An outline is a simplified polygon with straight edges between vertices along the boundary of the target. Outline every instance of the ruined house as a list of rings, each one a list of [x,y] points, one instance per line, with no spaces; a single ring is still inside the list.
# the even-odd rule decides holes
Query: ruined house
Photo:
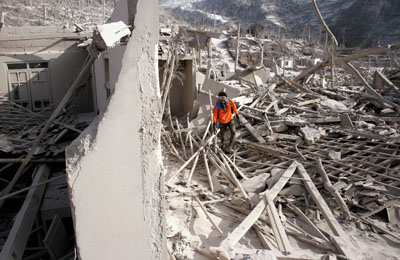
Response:
[[[0,95],[7,97],[12,101],[24,107],[36,112],[46,109],[51,110],[55,108],[65,94],[82,67],[88,52],[83,48],[77,46],[77,42],[88,39],[89,34],[76,32],[72,29],[68,29],[60,27],[3,27],[0,32],[0,61],[1,65],[0,82]],[[92,89],[90,81],[82,82],[82,91],[75,96],[75,101],[77,112],[93,112]]]
[[[1,120],[8,125],[2,124],[1,154],[6,164],[1,164],[2,180],[2,234],[3,240],[0,259],[49,259],[163,259],[166,253],[163,217],[161,170],[161,149],[159,137],[160,116],[157,59],[155,46],[158,42],[158,1],[120,0],[109,22],[111,27],[123,21],[126,27],[119,27],[115,34],[128,30],[130,36],[118,39],[118,44],[107,45],[106,37],[115,38],[114,34],[96,36],[92,33],[73,29],[50,27],[14,28],[3,27],[0,32],[0,54],[2,107]],[[12,204],[10,197],[27,191],[29,195],[17,198],[18,204]],[[13,159],[12,152],[21,157],[17,160]],[[146,10],[152,10],[154,15],[148,16]],[[25,145],[18,145],[16,139]]]

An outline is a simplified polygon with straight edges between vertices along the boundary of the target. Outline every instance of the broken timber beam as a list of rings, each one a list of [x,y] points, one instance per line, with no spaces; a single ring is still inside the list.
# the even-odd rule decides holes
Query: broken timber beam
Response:
[[[302,164],[299,163],[297,167],[298,172],[303,179],[306,188],[310,194],[314,201],[316,203],[333,233],[332,241],[337,249],[345,256],[350,259],[358,259],[354,252],[357,252],[353,247],[351,242],[347,234],[338,222],[330,209],[314,184],[312,180]]]
[[[277,242],[278,247],[281,252],[289,253],[292,249],[286,233],[283,226],[276,208],[274,204],[273,199],[269,193],[267,191],[266,195],[267,205],[267,210],[269,218],[271,222],[271,224],[276,242]]]
[[[240,191],[246,200],[250,202],[251,199],[250,198],[246,191],[245,191],[243,187],[237,178],[233,171],[230,167],[228,162],[225,157],[225,154],[221,151],[223,150],[219,150],[220,157],[221,157],[224,163],[225,167],[228,171],[228,172],[236,187],[239,188]]]
[[[265,209],[267,205],[267,200],[264,194],[261,200],[254,208],[249,215],[245,218],[241,224],[232,231],[226,239],[222,241],[221,246],[224,247],[224,245],[231,249],[235,246],[235,245],[246,233],[260,217],[262,213]],[[298,163],[294,161],[287,169],[279,180],[272,188],[273,189],[268,190],[268,195],[270,200],[274,200],[275,198],[288,181],[295,171],[297,167]]]
[[[364,78],[360,73],[354,66],[349,63],[346,63],[347,66],[350,70],[362,83],[365,87],[368,92],[374,96],[380,101],[384,103],[390,107],[396,109],[399,114],[400,112],[400,106],[384,98],[370,86]]]
[[[56,108],[51,115],[42,129],[39,135],[34,142],[31,149],[18,169],[10,183],[0,192],[2,196],[9,194],[15,184],[22,175],[24,171],[24,169],[30,161],[37,149],[44,136],[50,127],[52,123],[68,102],[74,93],[76,89],[81,85],[82,80],[91,67],[95,60],[95,57],[90,56],[87,62],[80,72],[78,76],[72,85],[68,90]],[[0,201],[0,209],[1,209],[5,201]]]
[[[334,64],[337,66],[342,65],[349,62],[354,60],[360,58],[367,56],[372,55],[383,53],[389,50],[395,50],[400,49],[400,43],[398,44],[390,45],[383,47],[376,48],[367,50],[339,59],[334,60]],[[323,61],[314,66],[309,68],[304,71],[293,80],[293,82],[298,82],[306,77],[311,74],[327,66],[331,66],[332,64],[329,59],[324,59]]]
[[[400,91],[397,86],[392,83],[388,78],[379,71],[376,71],[377,74],[381,79],[385,85],[389,86],[396,92],[398,93],[396,94],[400,94]]]
[[[351,220],[351,215],[349,210],[345,202],[341,196],[337,189],[334,188],[330,181],[328,176],[323,167],[321,158],[319,156],[316,161],[317,165],[318,172],[319,172],[323,180],[324,184],[324,186],[328,192],[330,192],[334,197],[339,206],[343,212],[344,215],[347,220]]]
[[[244,125],[249,132],[256,138],[258,142],[262,144],[266,144],[266,142],[264,138],[258,134],[256,130],[243,116],[239,115],[240,120]]]
[[[9,259],[18,260],[22,259],[24,254],[25,248],[31,232],[32,227],[36,218],[37,213],[39,209],[46,185],[41,185],[34,188],[29,191],[23,204],[21,208],[16,217],[15,221],[8,237],[0,253],[0,259]],[[49,177],[50,171],[47,165],[41,165],[37,170],[33,181],[32,186],[37,184],[45,180]]]
[[[265,145],[261,145],[254,143],[251,142],[247,140],[241,139],[242,140],[238,140],[237,142],[243,145],[247,146],[252,149],[268,154],[272,156],[280,158],[282,155],[286,155],[287,153],[287,152],[280,149],[275,149],[268,147]]]
[[[202,209],[206,216],[209,220],[210,222],[216,229],[220,234],[222,236],[224,236],[222,231],[216,224],[213,220],[208,212],[202,203],[197,196],[194,196],[194,198],[199,205],[201,209]]]
[[[183,165],[174,173],[170,177],[167,181],[168,182],[175,176],[179,174],[186,166],[202,152],[205,147],[211,143],[213,139],[217,136],[218,132],[215,134],[208,138],[200,147]]]

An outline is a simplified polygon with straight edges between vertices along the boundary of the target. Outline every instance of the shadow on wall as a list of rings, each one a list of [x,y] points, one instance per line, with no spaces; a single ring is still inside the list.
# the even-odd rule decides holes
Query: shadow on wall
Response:
[[[58,40],[52,44],[31,54],[3,54],[0,58],[1,63],[3,63],[4,72],[0,77],[4,77],[0,84],[0,91],[14,103],[35,112],[46,111],[51,111],[56,107],[72,84],[83,66],[88,55],[86,50],[79,48],[74,45],[67,48],[60,53],[42,53],[63,41]],[[71,100],[69,108],[74,109],[77,113],[94,112],[93,95],[92,87],[90,81],[90,74],[88,74],[83,81]]]
[[[182,60],[179,62],[179,66],[177,70],[176,77],[172,80],[171,85],[170,93],[169,94],[171,113],[172,116],[183,116],[188,114],[193,108],[194,103],[196,96],[196,90],[194,82],[193,69],[193,60]],[[161,82],[163,75],[163,71],[161,68],[159,78]],[[160,68],[162,65],[161,60],[160,63]]]

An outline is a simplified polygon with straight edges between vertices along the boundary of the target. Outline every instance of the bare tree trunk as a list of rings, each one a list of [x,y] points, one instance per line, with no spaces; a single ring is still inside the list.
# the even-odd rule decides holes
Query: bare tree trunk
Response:
[[[209,79],[210,77],[211,66],[212,52],[211,38],[209,38],[208,43],[208,61],[206,73],[206,78]]]
[[[195,35],[197,44],[198,58],[198,67],[201,68],[202,64],[201,50],[200,45],[199,36],[196,32]]]
[[[333,50],[332,50],[331,57],[332,64],[331,67],[331,84],[332,90],[335,86],[335,73],[334,58],[334,54]],[[335,47],[333,46],[332,46],[332,49]]]
[[[48,19],[47,18],[47,10],[45,5],[43,5],[43,12],[44,20]]]
[[[325,22],[320,12],[316,3],[316,0],[312,0],[313,2],[314,7],[320,22],[324,28],[331,38],[333,43],[332,44],[331,63],[332,63],[331,72],[332,70],[331,79],[332,89],[334,86],[334,55],[337,49],[338,45],[338,43],[335,37]]]
[[[238,30],[237,35],[236,52],[235,66],[234,70],[235,68],[235,75],[237,72],[239,58],[240,46],[240,24],[239,22],[237,29],[238,27],[237,32]]]
[[[106,3],[105,5],[106,1],[107,0],[103,0],[103,25],[105,22],[105,9]]]
[[[264,53],[264,49],[263,45],[264,46],[262,42],[259,43],[260,49],[260,66],[263,66],[264,65],[263,60]]]

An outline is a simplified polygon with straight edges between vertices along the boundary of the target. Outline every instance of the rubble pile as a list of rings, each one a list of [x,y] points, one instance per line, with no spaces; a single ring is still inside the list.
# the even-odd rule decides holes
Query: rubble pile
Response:
[[[65,259],[74,256],[74,245],[69,237],[74,234],[72,226],[65,227],[60,218],[71,218],[71,211],[65,171],[65,149],[90,123],[94,119],[92,114],[82,114],[76,115],[70,107],[66,108],[52,123],[43,136],[41,134],[50,114],[46,111],[34,112],[11,101],[6,98],[0,98],[0,114],[0,186],[2,191],[0,197],[0,206],[1,210],[0,217],[0,244],[2,257],[9,258],[5,255],[11,253],[19,257],[42,257],[48,255],[48,250],[43,247],[44,243],[50,250],[55,247],[51,237],[56,231],[58,238],[57,243],[62,244],[51,257],[67,255]],[[28,243],[27,250],[24,245],[22,250],[15,250],[24,243]],[[35,146],[37,139],[42,140]],[[32,150],[34,151],[31,157],[29,155]]]
[[[270,68],[260,67],[236,73],[234,84],[206,79],[197,97],[205,103],[198,116],[189,123],[189,118],[166,118],[162,137],[166,169],[167,230],[170,259],[377,259],[395,259],[398,255],[400,214],[399,210],[400,180],[399,169],[400,165],[399,88],[380,69],[365,79],[353,65],[335,66],[335,83],[329,82],[333,76],[320,70],[327,64],[320,62],[293,69],[284,75],[280,66]],[[238,105],[241,124],[236,134],[234,153],[224,153],[218,135],[211,131],[211,110],[219,91],[237,89],[238,82],[242,89],[237,93],[228,94]],[[358,57],[358,53],[347,56],[338,57],[338,61]]]

